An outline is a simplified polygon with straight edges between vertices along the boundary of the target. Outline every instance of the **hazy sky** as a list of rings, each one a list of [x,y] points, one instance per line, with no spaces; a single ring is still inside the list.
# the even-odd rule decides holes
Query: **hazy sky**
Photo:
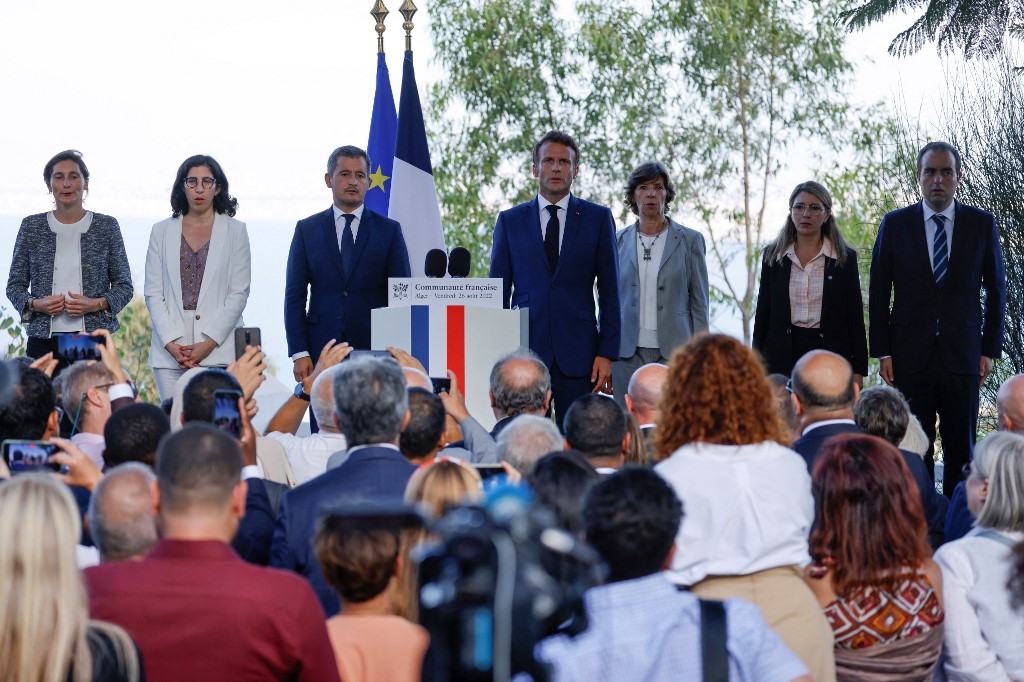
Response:
[[[287,3],[258,0],[210,0],[190,3],[140,2],[127,0],[20,2],[6,2],[0,27],[0,93],[0,273],[6,274],[19,218],[52,207],[41,176],[44,162],[60,149],[76,148],[84,152],[92,177],[87,206],[120,219],[137,288],[141,290],[148,226],[169,215],[168,192],[178,165],[191,154],[208,153],[220,161],[240,202],[239,218],[249,223],[253,246],[253,289],[245,319],[264,327],[264,341],[280,368],[287,364],[280,327],[285,255],[294,221],[328,207],[331,197],[322,180],[327,153],[339,144],[365,145],[374,90],[376,43],[370,0],[303,0]],[[943,84],[942,63],[930,46],[910,60],[891,60],[884,51],[889,39],[911,21],[903,17],[848,39],[848,55],[859,63],[854,91],[860,101],[905,99],[909,109],[931,118],[936,94]],[[438,69],[430,63],[429,0],[419,0],[413,40],[421,96]],[[404,43],[398,0],[385,0],[390,12],[385,44],[397,103]],[[793,153],[781,186],[805,180],[811,173],[811,156]]]

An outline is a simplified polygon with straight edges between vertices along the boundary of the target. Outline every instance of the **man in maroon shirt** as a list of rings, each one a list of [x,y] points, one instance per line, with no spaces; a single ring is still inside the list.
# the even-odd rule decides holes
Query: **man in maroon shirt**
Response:
[[[92,617],[120,624],[140,646],[148,680],[321,680],[337,682],[338,673],[319,601],[304,579],[288,572],[255,566],[242,561],[230,546],[246,506],[246,482],[241,480],[242,456],[238,441],[209,425],[196,424],[166,438],[159,448],[156,461],[157,481],[152,494],[162,538],[143,561],[106,564],[85,571]],[[246,427],[242,447],[252,446],[252,430]]]

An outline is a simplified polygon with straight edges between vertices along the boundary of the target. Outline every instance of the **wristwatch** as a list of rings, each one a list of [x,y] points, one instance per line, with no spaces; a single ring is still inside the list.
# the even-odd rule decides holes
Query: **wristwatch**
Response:
[[[306,402],[310,402],[311,398],[303,389],[303,383],[299,382],[296,386],[293,395],[297,398]]]

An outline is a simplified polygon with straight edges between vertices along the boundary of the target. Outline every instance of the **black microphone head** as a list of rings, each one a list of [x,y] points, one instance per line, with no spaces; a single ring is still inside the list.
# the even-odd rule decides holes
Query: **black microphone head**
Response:
[[[438,249],[431,249],[426,254],[424,266],[424,273],[426,277],[440,278],[445,275],[447,262],[447,256],[444,250]]]
[[[448,272],[452,277],[459,278],[463,278],[468,276],[470,271],[470,252],[465,247],[456,247],[451,250],[448,262]]]

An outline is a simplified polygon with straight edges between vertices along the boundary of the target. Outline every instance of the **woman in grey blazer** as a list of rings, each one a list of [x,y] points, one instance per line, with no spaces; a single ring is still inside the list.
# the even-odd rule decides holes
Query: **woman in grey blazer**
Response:
[[[56,349],[55,333],[90,333],[100,328],[115,332],[119,327],[117,313],[130,302],[133,292],[131,273],[118,223],[113,217],[86,210],[83,204],[88,190],[90,174],[79,151],[67,149],[51,158],[44,167],[43,177],[54,202],[54,210],[29,216],[23,220],[16,238],[6,292],[8,298],[27,327],[28,337],[26,354],[34,359]]]
[[[197,155],[187,159],[179,167],[171,193],[172,217],[153,225],[146,263],[145,298],[153,323],[153,334],[149,357],[160,396],[164,400],[173,396],[177,379],[192,367],[224,367],[234,360],[233,329],[243,325],[242,316],[250,290],[251,263],[249,242],[245,224],[233,218],[237,209],[237,200],[229,194],[229,184],[223,169],[211,156]]]
[[[676,194],[665,164],[653,161],[641,164],[631,173],[624,189],[624,201],[638,217],[637,222],[617,233],[619,294],[621,309],[620,359],[613,364],[613,387],[616,400],[623,403],[630,376],[642,365],[654,362],[666,363],[675,348],[685,343],[695,334],[709,329],[709,288],[703,235],[666,217],[669,206]]]

